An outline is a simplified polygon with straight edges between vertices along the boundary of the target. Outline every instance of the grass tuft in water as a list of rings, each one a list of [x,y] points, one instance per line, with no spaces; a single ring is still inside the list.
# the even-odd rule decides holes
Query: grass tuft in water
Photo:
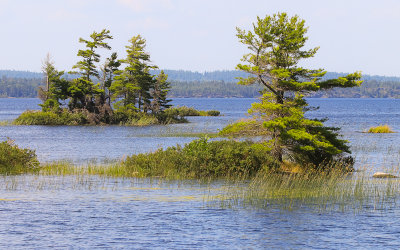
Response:
[[[368,210],[379,210],[392,209],[400,196],[400,181],[392,179],[372,179],[370,174],[362,173],[349,173],[337,172],[323,173],[289,174],[260,172],[257,176],[246,183],[242,185],[227,185],[225,194],[219,199],[218,203],[225,207],[233,207],[259,209],[278,209],[282,210],[311,209],[319,212],[328,211],[346,211],[350,210],[357,212]]]
[[[366,132],[369,133],[394,133],[394,132],[387,124],[385,125],[380,125],[376,127],[372,127]]]

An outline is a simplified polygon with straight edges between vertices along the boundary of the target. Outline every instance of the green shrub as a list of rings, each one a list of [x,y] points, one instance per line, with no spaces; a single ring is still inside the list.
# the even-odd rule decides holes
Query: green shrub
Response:
[[[164,111],[165,112],[168,114],[174,114],[181,117],[190,116],[219,116],[220,114],[220,112],[216,110],[211,110],[207,111],[197,110],[196,109],[192,107],[182,106],[176,106],[178,107],[173,107],[169,108]]]
[[[268,152],[265,148],[257,146],[251,142],[247,141],[242,142],[230,141],[213,141],[209,142],[207,139],[203,138],[185,145],[184,147],[178,146],[165,149],[160,149],[153,153],[139,154],[128,157],[124,162],[128,172],[144,177],[153,176],[180,178],[207,178],[239,176],[247,177],[253,175],[263,168],[271,167],[274,163]]]
[[[219,116],[220,115],[220,111],[214,110],[210,110],[208,111],[207,112],[208,116]]]
[[[13,124],[18,125],[80,125],[87,124],[89,120],[88,114],[87,112],[77,111],[71,112],[67,110],[63,110],[62,112],[58,112],[46,111],[48,112],[40,111],[35,111],[29,110],[22,113],[17,119],[13,121]]]
[[[368,133],[394,133],[394,131],[387,125],[379,125],[381,126],[373,127],[369,128]]]
[[[75,110],[71,112],[66,109],[59,112],[47,111],[24,111],[17,119],[13,121],[13,124],[18,125],[86,125],[109,124],[132,126],[142,126],[160,124],[183,123],[188,121],[184,118],[179,116],[177,111],[171,110],[166,112],[162,112],[156,115],[152,114],[135,112],[134,110],[118,110],[104,117],[100,114],[90,113],[86,110]]]
[[[8,140],[0,143],[0,174],[14,174],[30,172],[39,170],[39,163],[36,156],[35,151],[28,149],[22,149],[15,145],[12,141]]]
[[[163,111],[168,114],[173,114],[181,117],[190,116],[200,116],[200,112],[192,107],[182,106],[179,106],[175,107],[171,107]]]

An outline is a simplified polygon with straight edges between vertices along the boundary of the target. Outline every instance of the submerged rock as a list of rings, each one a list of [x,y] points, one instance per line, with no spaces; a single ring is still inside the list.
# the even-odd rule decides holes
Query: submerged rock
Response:
[[[375,178],[397,178],[399,177],[388,173],[381,172],[377,172],[375,173],[374,173],[372,177]]]

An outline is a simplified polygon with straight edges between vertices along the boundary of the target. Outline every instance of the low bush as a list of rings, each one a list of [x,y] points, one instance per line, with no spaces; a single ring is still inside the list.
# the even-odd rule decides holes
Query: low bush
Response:
[[[127,157],[123,164],[126,166],[128,172],[134,175],[142,177],[155,177],[153,176],[176,178],[205,178],[228,177],[247,177],[253,175],[263,168],[267,168],[271,167],[275,164],[268,151],[263,147],[248,141],[240,142],[228,140],[220,141],[212,141],[202,138],[187,144],[183,147],[179,146],[174,147],[170,147],[164,150],[160,149],[153,153],[140,154]]]
[[[8,140],[0,143],[0,174],[16,174],[36,171],[39,170],[39,163],[36,156],[35,151],[28,149],[22,149],[15,145],[13,141]]]
[[[207,115],[210,116],[219,116],[220,115],[220,111],[214,110],[209,110],[208,112],[207,110]]]
[[[370,129],[366,132],[369,133],[394,133],[394,131],[387,125],[379,125],[381,126],[374,127],[368,128]]]
[[[70,112],[66,110],[57,113],[50,111],[45,112],[41,111],[35,111],[29,110],[22,113],[17,119],[13,121],[13,124],[18,125],[77,125],[88,124],[90,119],[87,112],[80,112],[76,111],[74,112]]]

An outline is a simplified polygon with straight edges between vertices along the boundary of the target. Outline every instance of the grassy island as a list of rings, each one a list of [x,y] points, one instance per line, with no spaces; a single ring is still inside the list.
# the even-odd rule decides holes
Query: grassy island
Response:
[[[367,132],[368,133],[394,133],[394,132],[387,124],[385,125],[381,125],[374,127],[369,128]]]

